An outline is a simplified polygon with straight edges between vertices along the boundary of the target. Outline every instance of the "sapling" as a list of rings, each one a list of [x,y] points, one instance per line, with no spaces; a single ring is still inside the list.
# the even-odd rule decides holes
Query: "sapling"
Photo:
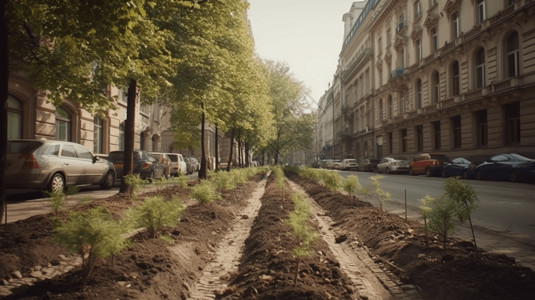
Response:
[[[141,186],[142,186],[148,183],[148,181],[140,178],[139,174],[130,174],[123,177],[127,185],[131,188],[132,192],[132,199],[136,201],[137,195]]]
[[[300,260],[301,258],[310,255],[311,251],[311,244],[317,239],[318,235],[313,229],[308,226],[308,221],[310,214],[310,208],[306,194],[299,192],[291,195],[292,200],[294,204],[294,210],[290,213],[288,219],[284,222],[293,228],[293,232],[300,242],[300,245],[293,248],[293,254],[297,257],[296,268],[294,278],[294,287],[297,283]]]
[[[210,181],[206,180],[201,180],[201,182],[193,187],[192,186],[192,190],[189,196],[197,200],[200,204],[212,202],[222,197],[218,194],[214,186]]]
[[[430,230],[440,235],[442,239],[443,243],[443,249],[447,249],[447,238],[449,233],[453,233],[455,228],[452,220],[457,213],[458,207],[458,203],[457,203],[445,195],[442,195],[441,197],[434,199],[430,199],[428,203],[431,208],[431,210],[428,215],[429,217],[429,223],[428,225]]]
[[[70,212],[66,221],[55,227],[55,239],[60,243],[65,246],[70,253],[78,252],[82,257],[83,265],[83,284],[82,289],[83,291],[96,263],[97,258],[105,258],[112,255],[118,254],[123,248],[127,247],[130,243],[128,239],[124,235],[126,228],[112,218],[112,216],[102,207],[97,207],[84,212]]]
[[[343,177],[337,172],[328,171],[324,171],[323,173],[322,171],[322,180],[329,190],[334,191],[338,191],[343,185]]]
[[[344,179],[344,183],[343,187],[344,191],[348,193],[350,195],[352,199],[356,199],[356,194],[362,187],[358,179],[358,176],[354,175],[349,175]]]
[[[370,186],[368,197],[369,195],[372,199],[374,198],[378,201],[379,205],[381,211],[383,211],[383,205],[385,200],[389,200],[391,198],[391,194],[381,188],[381,185],[380,180],[385,177],[381,175],[370,176],[371,182],[371,188]]]
[[[43,191],[49,198],[49,200],[50,204],[55,216],[57,216],[59,211],[64,207],[66,201],[68,196],[76,194],[79,190],[79,186],[71,185],[66,187],[66,189],[62,190],[56,190],[51,192],[47,191]]]
[[[456,177],[451,177],[444,183],[444,188],[446,192],[447,197],[459,204],[457,212],[457,216],[462,223],[468,219],[471,230],[474,242],[474,246],[477,251],[477,245],[474,231],[471,218],[472,211],[477,208],[477,196],[473,188],[467,183],[463,181]]]
[[[426,247],[429,247],[428,228],[428,219],[432,211],[432,209],[430,205],[435,199],[432,197],[428,195],[424,197],[419,199],[419,201],[421,204],[420,208],[420,212],[423,218],[424,222],[425,237]]]
[[[176,225],[184,208],[182,201],[176,198],[170,201],[165,201],[162,196],[154,196],[152,197],[148,197],[140,204],[127,210],[126,215],[125,222],[136,228],[146,228],[152,238],[158,237],[161,232],[162,227],[167,226],[172,227]]]

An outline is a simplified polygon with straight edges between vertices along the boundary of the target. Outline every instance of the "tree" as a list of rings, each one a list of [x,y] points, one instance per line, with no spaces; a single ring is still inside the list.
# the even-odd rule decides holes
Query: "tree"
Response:
[[[310,148],[310,144],[312,140],[312,125],[314,119],[312,115],[305,112],[305,106],[304,99],[305,91],[301,83],[294,79],[293,75],[289,72],[289,68],[284,64],[267,61],[266,65],[269,72],[268,78],[269,86],[269,95],[272,100],[272,112],[274,116],[275,136],[269,143],[266,149],[274,158],[274,163],[278,165],[280,156],[285,153],[292,150]]]
[[[457,212],[458,219],[462,222],[468,220],[471,230],[474,242],[474,246],[477,251],[477,246],[474,229],[473,228],[471,217],[472,212],[478,207],[477,202],[477,196],[473,188],[467,183],[461,180],[457,177],[451,177],[444,183],[444,188],[446,192],[446,196],[452,200],[459,204]]]

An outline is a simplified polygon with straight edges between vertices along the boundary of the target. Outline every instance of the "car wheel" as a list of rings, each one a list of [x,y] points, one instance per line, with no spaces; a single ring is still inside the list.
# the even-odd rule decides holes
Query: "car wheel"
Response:
[[[152,183],[154,181],[155,175],[154,170],[152,170],[148,178],[147,179],[149,183]]]
[[[391,174],[391,172],[389,168],[386,168],[386,174]]]
[[[512,171],[510,174],[509,178],[511,182],[517,182],[518,180],[518,175],[516,171]]]
[[[48,186],[48,191],[53,192],[59,191],[63,191],[65,187],[65,181],[63,175],[59,173],[55,173],[50,180]]]
[[[409,167],[409,175],[414,176],[416,175],[411,167],[410,169]]]
[[[114,185],[115,181],[115,175],[113,171],[108,171],[105,176],[104,181],[100,184],[101,188],[105,189],[109,189],[110,188]]]
[[[481,171],[477,171],[475,177],[475,178],[479,180],[483,180],[484,178],[484,176],[482,172]]]

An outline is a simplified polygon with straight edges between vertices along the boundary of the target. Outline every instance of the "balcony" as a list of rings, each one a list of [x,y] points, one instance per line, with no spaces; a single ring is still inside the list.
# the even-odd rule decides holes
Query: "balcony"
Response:
[[[405,68],[403,67],[399,67],[401,68],[397,68],[391,72],[391,74],[390,78],[392,78],[392,79],[403,75],[405,71]]]

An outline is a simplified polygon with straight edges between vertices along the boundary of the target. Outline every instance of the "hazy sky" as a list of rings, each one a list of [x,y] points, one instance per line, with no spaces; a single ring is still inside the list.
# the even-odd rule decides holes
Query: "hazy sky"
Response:
[[[353,1],[345,0],[249,0],[250,6],[248,13],[252,28],[256,51],[261,58],[286,63],[297,79],[310,89],[310,96],[317,102],[328,88],[337,66],[343,40],[344,26],[342,19],[343,15],[350,10]]]

